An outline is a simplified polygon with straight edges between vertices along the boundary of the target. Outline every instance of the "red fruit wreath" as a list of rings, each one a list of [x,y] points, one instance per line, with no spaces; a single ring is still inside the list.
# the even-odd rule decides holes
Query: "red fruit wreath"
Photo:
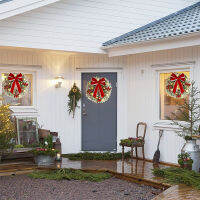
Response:
[[[102,103],[106,102],[109,98],[111,94],[112,88],[111,84],[110,83],[107,78],[101,77],[93,77],[87,84],[86,91],[86,95],[88,99],[96,103]]]
[[[184,73],[177,73],[175,72],[170,75],[170,76],[166,81],[166,91],[169,96],[176,98],[183,98],[189,93],[189,89],[190,85],[189,81],[187,77]]]
[[[27,89],[29,84],[25,77],[22,73],[16,74],[18,73],[10,73],[10,74],[6,76],[3,82],[3,89],[6,95],[11,96],[9,97],[19,98],[23,96]]]

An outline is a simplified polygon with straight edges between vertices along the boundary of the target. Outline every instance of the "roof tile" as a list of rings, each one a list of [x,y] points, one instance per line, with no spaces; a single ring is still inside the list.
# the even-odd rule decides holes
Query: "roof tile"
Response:
[[[200,31],[200,2],[197,3],[181,10],[177,12],[155,21],[148,24],[132,31],[110,40],[102,44],[103,48],[107,48],[124,45],[129,44],[131,44],[139,42],[148,41],[165,38],[169,37],[173,37],[183,35]]]

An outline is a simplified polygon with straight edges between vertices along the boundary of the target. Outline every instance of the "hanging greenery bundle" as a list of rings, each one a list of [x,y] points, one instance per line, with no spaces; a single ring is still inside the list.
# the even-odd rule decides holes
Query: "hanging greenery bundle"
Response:
[[[75,83],[74,84],[70,91],[69,90],[68,98],[69,96],[68,107],[69,115],[72,111],[73,115],[73,119],[74,117],[76,107],[78,107],[78,102],[81,98],[81,92],[79,88],[77,87]]]

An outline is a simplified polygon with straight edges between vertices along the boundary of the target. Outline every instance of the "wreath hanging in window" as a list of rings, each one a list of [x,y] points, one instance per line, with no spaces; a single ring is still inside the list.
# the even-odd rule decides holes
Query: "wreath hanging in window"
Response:
[[[4,93],[8,96],[16,98],[21,98],[26,92],[28,88],[29,84],[29,83],[26,79],[24,74],[20,73],[8,73],[10,74],[6,75],[4,79],[2,84]]]
[[[189,89],[190,85],[188,78],[184,73],[177,73],[175,72],[170,75],[170,76],[166,81],[166,91],[169,96],[176,98],[184,98],[189,93]]]
[[[86,95],[88,99],[96,103],[102,103],[106,102],[109,98],[111,94],[112,90],[112,87],[110,82],[109,81],[109,80],[104,77],[93,77],[87,84],[86,91]]]

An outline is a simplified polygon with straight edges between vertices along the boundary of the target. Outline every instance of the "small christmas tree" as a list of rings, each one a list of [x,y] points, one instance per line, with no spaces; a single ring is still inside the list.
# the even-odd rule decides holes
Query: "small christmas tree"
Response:
[[[187,98],[184,99],[184,104],[178,106],[177,112],[173,112],[171,113],[171,117],[168,117],[169,120],[172,120],[172,124],[179,127],[181,131],[177,131],[178,135],[185,138],[186,140],[191,139],[193,135],[199,135],[200,114],[200,101],[199,95],[200,97],[200,92],[196,86],[194,80],[191,84],[189,92],[189,99]]]
[[[16,136],[16,133],[14,124],[11,119],[11,112],[13,112],[9,109],[9,105],[4,105],[0,106],[0,156],[6,151],[12,148],[15,145],[12,142],[13,137],[15,140]]]

